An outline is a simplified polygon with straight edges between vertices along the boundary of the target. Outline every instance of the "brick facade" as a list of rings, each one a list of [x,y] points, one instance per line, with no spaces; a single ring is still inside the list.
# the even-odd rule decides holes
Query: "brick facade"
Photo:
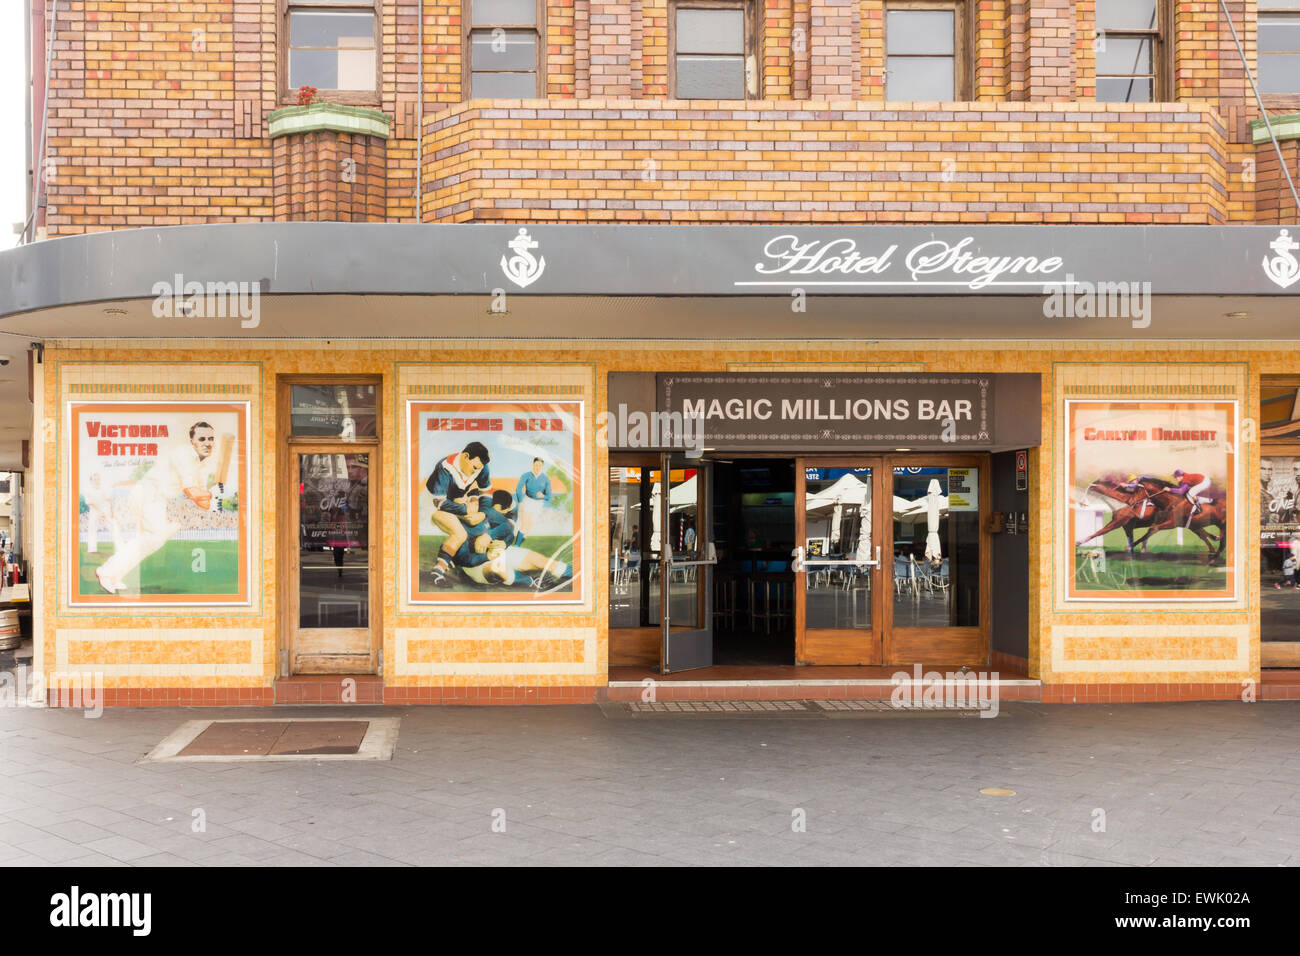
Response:
[[[884,109],[884,3],[880,0],[772,0],[761,8],[757,63],[760,100],[726,104],[669,102],[669,0],[555,0],[546,4],[545,71],[549,103],[462,103],[462,11],[455,1],[383,0],[379,108],[394,120],[380,178],[367,189],[366,217],[396,221],[550,220],[761,221],[807,217],[815,221],[1112,222],[1226,223],[1254,221],[1257,180],[1242,174],[1255,154],[1248,127],[1258,110],[1216,1],[1177,0],[1171,4],[1173,103],[1138,108],[1095,105],[1095,0],[970,0],[967,12],[971,104],[921,104],[906,112]],[[340,206],[286,202],[276,192],[302,158],[270,142],[265,118],[291,96],[277,87],[276,0],[204,0],[194,3],[70,0],[60,5],[49,96],[45,233],[50,236],[127,227],[357,214]],[[1229,3],[1249,61],[1255,59],[1254,1]]]

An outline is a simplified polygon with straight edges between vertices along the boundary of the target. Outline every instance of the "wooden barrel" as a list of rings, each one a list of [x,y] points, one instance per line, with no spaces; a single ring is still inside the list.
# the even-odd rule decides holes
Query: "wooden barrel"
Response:
[[[7,650],[16,648],[23,642],[17,610],[13,609],[6,610],[0,610],[0,650]]]

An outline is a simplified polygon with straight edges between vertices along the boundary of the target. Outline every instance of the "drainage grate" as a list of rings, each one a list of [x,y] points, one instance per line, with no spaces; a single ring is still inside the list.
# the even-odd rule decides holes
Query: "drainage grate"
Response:
[[[379,718],[344,720],[324,718],[266,720],[248,719],[187,722],[154,749],[146,759],[152,761],[347,760],[391,759],[399,723],[399,718]]]
[[[339,721],[215,721],[181,751],[180,756],[282,755],[325,754],[357,754],[370,723],[363,720]]]

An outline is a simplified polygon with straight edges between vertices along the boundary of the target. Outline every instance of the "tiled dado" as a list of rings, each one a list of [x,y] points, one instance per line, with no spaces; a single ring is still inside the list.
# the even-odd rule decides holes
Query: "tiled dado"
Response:
[[[145,681],[152,679],[187,679],[200,683],[219,678],[262,678],[268,665],[264,658],[264,631],[259,628],[96,628],[59,628],[54,631],[54,671],[59,672],[87,672],[110,678],[129,678]]]
[[[391,675],[397,678],[442,678],[453,684],[452,678],[499,678],[514,677],[523,679],[550,680],[557,676],[567,678],[598,677],[598,631],[596,627],[495,627],[486,623],[479,626],[463,627],[393,628],[392,633],[392,658]]]
[[[386,686],[383,691],[383,703],[395,705],[494,705],[498,706],[563,704],[591,704],[605,698],[606,687],[594,685],[573,685],[567,686],[533,687],[509,686],[451,687],[407,686]]]
[[[1191,701],[1204,700],[1242,701],[1246,688],[1244,683],[1193,683],[1053,684],[1042,686],[1042,703],[1129,703]],[[1255,689],[1256,699],[1262,699],[1258,684]]]
[[[272,687],[194,687],[160,688],[105,688],[100,694],[104,707],[128,707],[161,706],[167,707],[196,706],[222,707],[229,706],[268,706],[274,703],[274,692]],[[70,706],[81,709],[89,704],[89,699],[52,688],[47,694],[48,707]]]

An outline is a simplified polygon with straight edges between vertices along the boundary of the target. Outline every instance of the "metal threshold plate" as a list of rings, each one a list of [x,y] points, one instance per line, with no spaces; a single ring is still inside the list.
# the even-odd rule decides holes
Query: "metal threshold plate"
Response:
[[[609,718],[643,717],[790,718],[900,717],[977,717],[985,707],[954,706],[918,707],[900,707],[887,700],[738,700],[730,701],[608,702],[600,706]]]
[[[391,759],[399,722],[398,718],[337,719],[331,718],[287,718],[278,720],[256,719],[188,721],[155,748],[145,759],[151,761],[211,761],[360,760]]]

